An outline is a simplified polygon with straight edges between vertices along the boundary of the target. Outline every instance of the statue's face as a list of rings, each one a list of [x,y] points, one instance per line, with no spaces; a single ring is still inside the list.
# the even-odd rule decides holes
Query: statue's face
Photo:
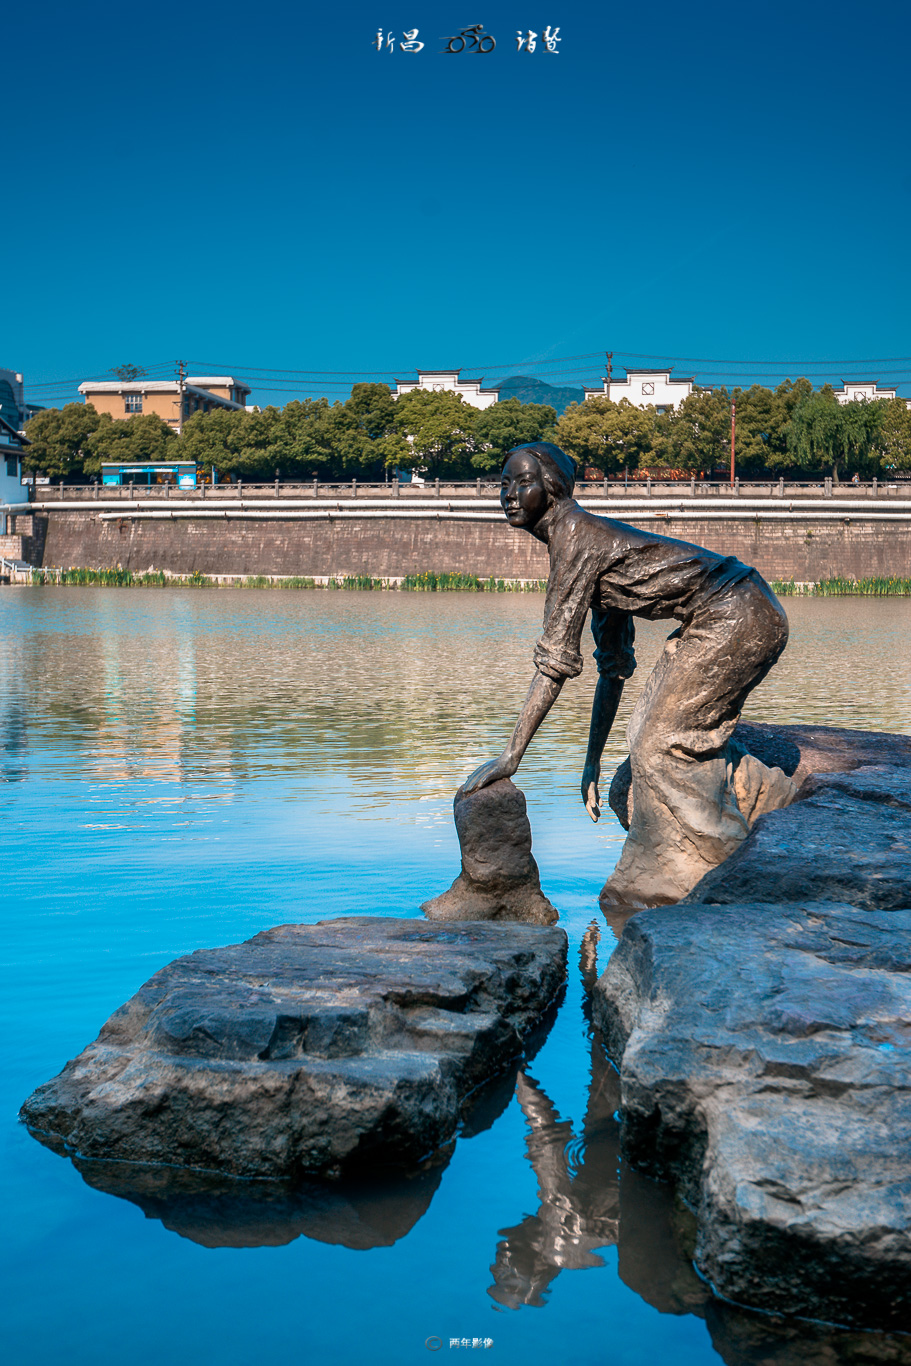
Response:
[[[534,527],[549,507],[551,499],[544,485],[540,463],[533,455],[517,453],[509,457],[502,471],[500,499],[503,510],[510,525],[529,529]]]

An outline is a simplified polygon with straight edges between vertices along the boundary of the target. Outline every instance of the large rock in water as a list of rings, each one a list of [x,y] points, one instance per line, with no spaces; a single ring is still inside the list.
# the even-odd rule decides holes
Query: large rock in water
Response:
[[[908,1330],[911,1315],[911,911],[868,911],[841,904],[683,905],[641,912],[631,920],[594,993],[594,1015],[620,1068],[624,1149],[636,1166],[653,1176],[677,1182],[697,1218],[696,1264],[718,1293],[743,1305],[852,1325]]]
[[[459,790],[454,800],[454,816],[461,849],[462,863],[461,872],[447,891],[422,905],[422,910],[430,920],[482,920],[517,921],[541,925],[552,925],[558,920],[558,912],[541,890],[538,868],[532,854],[532,839],[524,794],[507,778],[465,796]]]
[[[505,1068],[565,981],[566,937],[561,930],[473,923],[443,928],[412,919],[347,917],[312,925],[288,925],[265,931],[243,944],[195,952],[164,967],[105,1023],[97,1040],[24,1103],[21,1117],[39,1134],[88,1158],[155,1163],[271,1178],[307,1173],[335,1175],[344,1170],[417,1161],[452,1137],[459,1122],[461,1102],[475,1086]]]
[[[861,908],[890,910],[911,907],[911,767],[868,766],[845,772],[814,773],[805,780],[793,805],[761,817],[737,851],[700,881],[683,903],[737,903],[771,898],[777,901],[844,901]]]

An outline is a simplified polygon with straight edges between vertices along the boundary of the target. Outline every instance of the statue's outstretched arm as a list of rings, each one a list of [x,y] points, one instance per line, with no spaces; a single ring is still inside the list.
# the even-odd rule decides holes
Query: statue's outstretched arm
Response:
[[[591,627],[596,646],[595,657],[600,672],[593,702],[588,745],[581,785],[582,799],[592,820],[596,822],[602,813],[599,785],[603,751],[614,722],[626,679],[635,669],[633,618],[627,613],[596,608],[592,610]]]
[[[599,784],[603,751],[612,727],[623,691],[625,678],[600,674],[594,696],[588,744],[581,785],[582,797],[591,819],[596,822],[600,818],[601,806]]]
[[[564,680],[552,678],[540,672],[536,672],[509,743],[498,758],[487,762],[474,771],[460,789],[460,795],[467,795],[502,778],[511,777],[516,771],[532,738],[559,695]]]

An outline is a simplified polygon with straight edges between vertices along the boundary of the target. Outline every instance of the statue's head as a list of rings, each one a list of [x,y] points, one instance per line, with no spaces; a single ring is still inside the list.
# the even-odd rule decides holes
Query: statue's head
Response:
[[[572,497],[575,480],[575,468],[573,462],[559,447],[547,442],[536,442],[514,448],[509,452],[502,471],[500,500],[505,514],[511,525],[531,530],[545,513],[555,502]]]

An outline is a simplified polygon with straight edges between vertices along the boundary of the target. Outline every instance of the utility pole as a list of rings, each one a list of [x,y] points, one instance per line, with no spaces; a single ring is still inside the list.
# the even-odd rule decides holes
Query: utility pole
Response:
[[[606,366],[607,372],[607,397],[610,398],[610,392],[612,376],[612,360],[613,352],[609,351],[605,353],[607,362]]]
[[[178,367],[178,420],[177,431],[178,435],[182,435],[183,419],[184,414],[185,370],[186,362],[179,359],[176,363]]]
[[[736,401],[732,393],[731,406],[731,425],[730,448],[730,480],[731,488],[734,489],[735,479],[735,443],[736,421]]]

